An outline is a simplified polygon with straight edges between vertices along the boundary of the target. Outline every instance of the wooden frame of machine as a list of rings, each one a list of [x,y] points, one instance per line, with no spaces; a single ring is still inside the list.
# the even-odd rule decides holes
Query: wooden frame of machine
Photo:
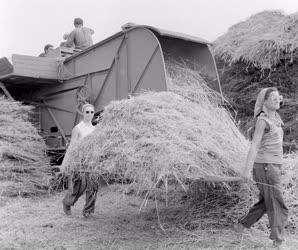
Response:
[[[88,101],[95,106],[95,111],[98,115],[111,100],[119,100],[147,90],[160,91],[166,91],[168,82],[165,60],[169,58],[179,61],[191,62],[195,71],[204,71],[210,80],[208,84],[221,94],[220,84],[214,58],[209,47],[210,43],[203,39],[179,33],[164,30],[149,26],[128,24],[122,27],[122,31],[86,49],[66,58],[47,58],[13,55],[11,64],[6,58],[0,59],[0,89],[9,97],[36,106],[36,116],[32,119],[39,127],[41,133],[45,139],[49,149],[65,149],[71,134],[72,128],[79,122],[80,116],[79,108],[80,102]]]

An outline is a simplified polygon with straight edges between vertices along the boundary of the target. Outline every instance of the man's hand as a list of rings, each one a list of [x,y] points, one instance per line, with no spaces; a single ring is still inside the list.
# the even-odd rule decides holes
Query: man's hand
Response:
[[[244,168],[244,169],[241,174],[243,177],[250,177],[251,176],[250,172],[248,168]]]
[[[249,183],[247,182],[252,182],[253,180],[252,181],[251,170],[250,172],[249,168],[245,167],[241,174],[242,179],[243,177],[244,182]]]

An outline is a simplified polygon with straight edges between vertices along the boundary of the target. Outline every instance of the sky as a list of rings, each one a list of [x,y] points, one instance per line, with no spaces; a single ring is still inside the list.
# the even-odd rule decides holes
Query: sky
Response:
[[[93,38],[94,43],[98,42],[120,31],[122,25],[128,22],[153,26],[200,37],[212,42],[218,37],[226,32],[230,26],[246,19],[250,16],[264,10],[281,10],[286,14],[290,14],[298,11],[298,0],[292,0],[174,0],[72,0],[0,0],[1,11],[0,18],[0,57],[6,57],[10,58],[12,54],[35,55],[39,55],[43,50],[44,45],[50,43],[56,47],[62,42],[64,33],[69,32],[73,29],[73,19],[80,16],[84,21],[84,25],[95,30]]]

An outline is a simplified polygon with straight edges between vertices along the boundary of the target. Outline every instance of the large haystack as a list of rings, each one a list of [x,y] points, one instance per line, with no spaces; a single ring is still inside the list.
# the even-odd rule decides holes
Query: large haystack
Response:
[[[64,160],[65,167],[71,170],[87,170],[92,172],[113,174],[132,179],[149,190],[155,187],[161,179],[165,183],[173,180],[182,184],[189,181],[210,176],[238,176],[238,170],[242,167],[247,149],[247,142],[241,134],[227,111],[219,105],[217,95],[210,89],[198,74],[182,67],[176,67],[172,69],[169,87],[172,92],[150,93],[145,93],[127,100],[115,101],[108,105],[105,109],[102,120],[94,133],[69,149]]]
[[[282,117],[285,122],[285,150],[290,151],[297,149],[298,137],[298,119],[296,110],[298,110],[298,59],[297,55],[298,39],[298,15],[295,14],[287,16],[278,11],[266,11],[257,14],[244,21],[232,26],[227,33],[217,39],[214,45],[214,51],[216,56],[222,88],[225,96],[233,106],[237,113],[237,120],[240,119],[240,126],[245,132],[250,125],[249,123],[253,114],[253,107],[258,92],[261,88],[271,86],[276,86],[285,98],[285,104],[281,109],[281,113]]]
[[[36,129],[29,120],[29,115],[32,111],[33,107],[24,105],[18,102],[9,100],[3,97],[0,97],[0,173],[1,191],[0,195],[14,196],[17,195],[29,195],[43,193],[47,187],[49,178],[48,172],[49,168],[49,163],[45,153],[46,145]]]
[[[298,15],[295,14],[287,16],[278,11],[265,11],[254,15],[245,21],[244,21],[230,27],[227,33],[220,37],[216,40],[214,50],[216,55],[220,58],[229,63],[233,63],[241,61],[253,65],[262,69],[270,69],[279,64],[281,59],[292,59],[293,54],[298,45],[298,38],[297,34],[298,22]]]

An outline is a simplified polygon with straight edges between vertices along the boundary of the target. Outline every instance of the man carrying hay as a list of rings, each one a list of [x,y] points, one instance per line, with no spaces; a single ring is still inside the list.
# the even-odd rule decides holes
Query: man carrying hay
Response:
[[[284,240],[284,232],[288,216],[288,209],[284,201],[281,189],[281,178],[283,155],[283,150],[282,146],[283,138],[283,123],[279,115],[276,111],[280,108],[280,103],[281,99],[276,88],[266,88],[261,90],[257,98],[254,113],[254,117],[257,119],[254,133],[243,174],[247,178],[253,165],[253,178],[260,192],[260,199],[250,210],[246,216],[239,221],[241,222],[234,227],[239,232],[243,232],[244,228],[249,228],[256,222],[267,212],[271,231],[270,238],[273,241],[273,246],[279,248]]]
[[[98,186],[97,182],[91,179],[88,173],[83,174],[76,172],[74,172],[71,177],[69,183],[69,189],[62,202],[63,204],[63,210],[66,215],[71,215],[71,208],[84,192],[86,192],[86,202],[83,211],[83,216],[88,217],[92,213],[94,213],[96,198],[98,190]],[[94,131],[95,127],[92,124],[92,120],[94,116],[94,106],[87,103],[82,106],[83,120],[73,128],[72,133],[71,140],[70,144],[76,143]],[[63,162],[62,164],[62,170],[63,168]]]

